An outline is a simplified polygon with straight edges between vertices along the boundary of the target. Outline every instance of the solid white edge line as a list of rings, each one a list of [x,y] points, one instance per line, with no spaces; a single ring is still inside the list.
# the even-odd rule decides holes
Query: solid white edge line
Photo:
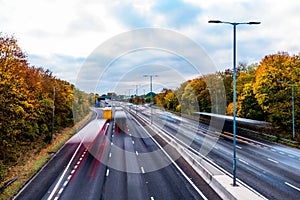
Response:
[[[177,164],[170,156],[161,146],[152,136],[153,135],[149,134],[147,130],[134,118],[133,118],[148,135],[155,143],[168,158],[177,169],[184,177],[192,186],[200,195],[204,200],[209,200],[206,197],[200,190],[189,178]]]
[[[300,193],[300,188],[297,187],[287,182],[285,182],[285,184],[299,191]]]

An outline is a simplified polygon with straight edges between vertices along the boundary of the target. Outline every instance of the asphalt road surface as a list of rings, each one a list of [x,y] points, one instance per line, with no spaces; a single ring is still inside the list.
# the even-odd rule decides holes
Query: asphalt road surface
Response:
[[[300,150],[260,139],[243,135],[240,133],[238,133],[236,151],[237,149],[237,178],[241,180],[260,193],[268,199],[300,199]],[[153,117],[153,123],[159,126],[169,134],[179,138],[197,152],[208,152],[204,155],[226,171],[232,174],[233,141],[231,136],[225,136],[208,130],[209,126],[187,119],[179,118],[175,121],[168,118]],[[150,121],[150,112],[146,109],[137,111],[138,115]],[[153,113],[158,112],[154,110]]]
[[[169,158],[159,147],[158,143],[153,141],[149,136],[143,126],[133,119],[131,115],[127,113],[126,127],[119,127],[114,121],[108,122],[98,119],[94,120],[68,141],[60,151],[56,153],[49,163],[38,173],[16,197],[15,199],[112,199],[116,200],[121,199],[148,199],[152,200],[157,199],[219,199],[219,197],[200,177],[193,177],[193,172],[180,168],[183,164],[177,164]]]

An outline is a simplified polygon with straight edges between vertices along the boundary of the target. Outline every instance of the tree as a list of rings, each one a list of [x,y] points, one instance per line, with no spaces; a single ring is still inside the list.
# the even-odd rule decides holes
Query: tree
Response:
[[[271,122],[277,126],[290,131],[291,129],[291,84],[292,82],[295,86],[299,86],[300,69],[300,57],[295,55],[296,56],[289,56],[289,53],[281,52],[276,54],[267,56],[262,60],[256,72],[256,81],[253,87],[253,91],[258,102],[262,109],[267,120]],[[295,113],[296,119],[296,126],[300,126],[299,111],[299,98],[294,98],[296,107]],[[296,97],[300,94],[298,89],[295,93]]]

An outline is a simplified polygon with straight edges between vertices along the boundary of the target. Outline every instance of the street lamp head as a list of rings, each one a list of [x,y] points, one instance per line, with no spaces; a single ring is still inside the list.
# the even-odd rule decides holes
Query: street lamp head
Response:
[[[222,21],[218,20],[209,20],[208,23],[222,23]]]
[[[249,25],[256,25],[261,24],[261,22],[248,22]]]

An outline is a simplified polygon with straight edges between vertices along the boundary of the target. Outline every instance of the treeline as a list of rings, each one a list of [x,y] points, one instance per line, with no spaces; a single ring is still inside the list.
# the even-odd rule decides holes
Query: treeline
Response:
[[[30,66],[27,60],[26,55],[18,45],[17,40],[13,37],[7,36],[0,33],[0,182],[2,181],[9,166],[17,164],[22,154],[32,149],[40,149],[52,141],[52,132],[61,130],[62,128],[72,126],[74,122],[72,107],[75,109],[76,119],[79,120],[89,112],[89,97],[85,93],[74,88],[74,86],[67,82],[54,77],[50,71]]]
[[[300,142],[300,134],[299,130],[300,126],[300,65],[300,55],[295,55],[291,56],[283,51],[276,54],[265,56],[259,64],[254,64],[248,65],[240,63],[237,69],[237,116],[240,117],[271,122],[281,132],[273,134],[279,134],[287,138],[292,138],[292,87],[294,87],[294,110],[296,133],[296,140]],[[215,74],[205,75],[183,83],[176,90],[164,89],[160,94],[156,95],[154,99],[155,103],[160,105],[169,110],[190,114],[196,111],[207,112],[216,112],[231,115],[233,114],[233,72],[230,68],[222,72],[216,72]],[[216,78],[221,78],[224,85],[224,90],[226,97],[226,110],[223,111],[217,110],[216,105],[211,102],[210,92],[215,92],[213,88],[208,88],[207,82]],[[182,111],[182,106],[188,99],[192,103],[194,97],[197,102],[196,106],[186,107]],[[196,96],[191,98],[191,92]],[[214,93],[214,98],[216,97]]]

